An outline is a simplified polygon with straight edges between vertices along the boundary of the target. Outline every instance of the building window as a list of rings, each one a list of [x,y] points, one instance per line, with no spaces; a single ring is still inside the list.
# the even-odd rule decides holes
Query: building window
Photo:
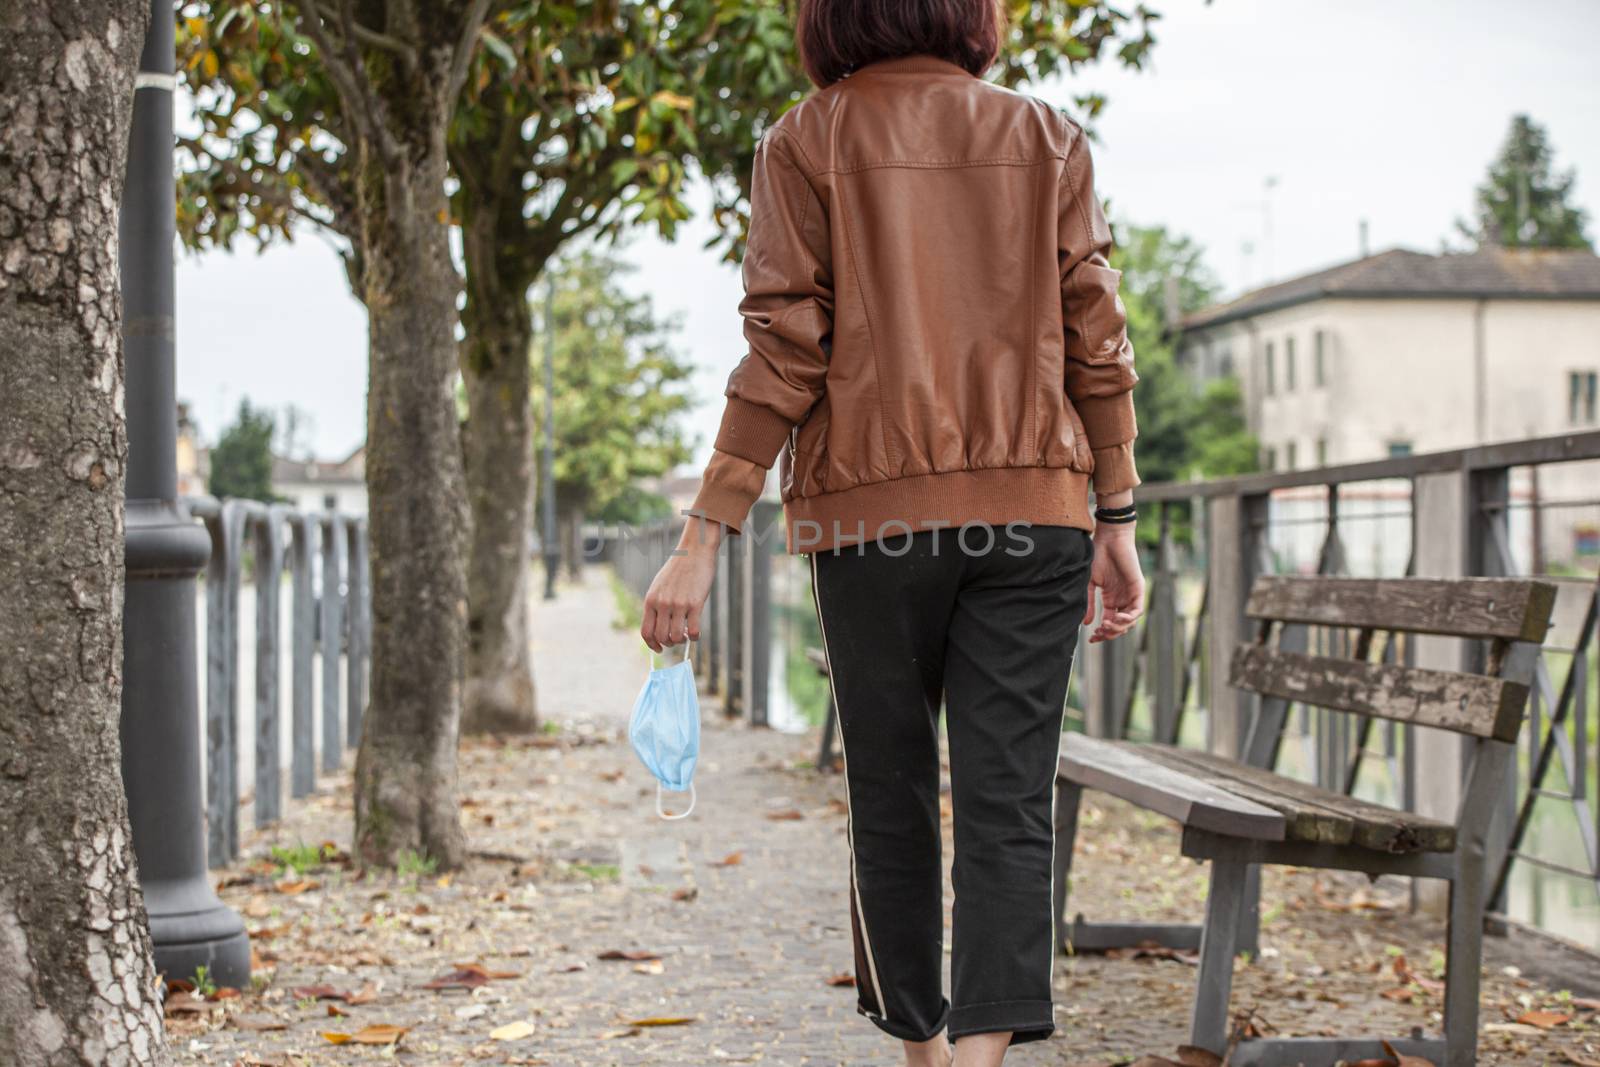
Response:
[[[1277,453],[1275,448],[1271,447],[1266,447],[1263,452],[1263,468],[1267,471],[1273,471],[1277,469]]]
[[[1327,442],[1325,438],[1318,438],[1315,445],[1316,457],[1316,465],[1319,467],[1324,467],[1328,465],[1328,453]]]
[[[1297,469],[1297,443],[1292,441],[1286,444],[1285,453],[1285,469],[1289,471],[1293,471]]]
[[[1569,373],[1569,421],[1574,424],[1587,425],[1600,421],[1600,375],[1600,372],[1592,371],[1574,371]]]
[[[1267,342],[1265,346],[1265,395],[1273,395],[1276,391],[1274,346],[1272,342]]]
[[[1315,387],[1321,388],[1326,386],[1325,350],[1326,346],[1326,334],[1324,330],[1318,328],[1314,333],[1313,372],[1313,382]]]
[[[1296,349],[1294,337],[1290,337],[1285,340],[1285,392],[1293,392],[1296,387]]]
[[[1400,457],[1412,455],[1412,442],[1408,440],[1393,440],[1388,443],[1387,452],[1390,457]]]

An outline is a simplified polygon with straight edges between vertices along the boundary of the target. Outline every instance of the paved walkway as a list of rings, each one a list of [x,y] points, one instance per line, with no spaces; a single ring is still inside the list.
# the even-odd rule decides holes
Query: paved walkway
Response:
[[[542,706],[559,731],[504,744],[468,740],[462,750],[463,811],[475,857],[465,870],[446,878],[423,872],[360,878],[338,862],[291,873],[262,860],[271,845],[350,841],[346,777],[331,777],[275,831],[246,835],[246,861],[220,875],[224,896],[252,925],[259,988],[205,1005],[168,1004],[179,1061],[197,1064],[343,1064],[395,1059],[410,1064],[669,1064],[890,1065],[898,1049],[854,1013],[854,990],[836,982],[850,971],[842,784],[807,767],[815,738],[751,730],[707,707],[698,811],[689,819],[665,824],[654,817],[652,785],[620,734],[646,664],[635,637],[612,628],[615,606],[605,572],[597,568],[553,604],[538,603],[534,640]],[[1440,930],[1389,905],[1399,891],[1290,871],[1267,878],[1264,950],[1238,977],[1234,1006],[1256,1010],[1261,1024],[1304,1035],[1374,1025],[1396,1032],[1435,1023],[1440,1001],[1428,978]],[[1017,1065],[1121,1064],[1149,1052],[1172,1055],[1182,1036],[1195,969],[1183,960],[1082,958],[1062,960],[1057,975],[1057,1037],[1016,1051]],[[1177,858],[1169,825],[1119,806],[1091,803],[1080,839],[1074,903],[1097,916],[1193,916],[1204,896],[1201,869]],[[1497,942],[1488,972],[1484,1064],[1600,1063],[1592,1014],[1574,1013],[1532,977],[1506,972],[1508,945]],[[369,1025],[407,1028],[396,1047],[332,1042],[324,1034],[356,1034]],[[1575,1014],[1574,1021],[1548,1031],[1513,1020],[1532,1006]],[[479,965],[494,978],[466,969],[459,988],[423,988],[463,965]]]

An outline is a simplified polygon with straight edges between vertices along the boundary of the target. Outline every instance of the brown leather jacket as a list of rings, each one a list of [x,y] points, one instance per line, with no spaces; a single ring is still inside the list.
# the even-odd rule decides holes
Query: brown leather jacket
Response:
[[[728,379],[726,410],[694,509],[739,531],[779,452],[789,548],[799,553],[936,526],[1020,522],[1091,527],[1087,482],[1104,494],[1138,485],[1132,450],[1136,427],[1131,392],[1136,380],[1116,272],[1106,264],[1112,238],[1094,191],[1088,143],[1082,129],[1047,104],[993,85],[935,57],[911,56],[873,63],[791,109],[767,131],[756,156],[741,311],[750,350]]]

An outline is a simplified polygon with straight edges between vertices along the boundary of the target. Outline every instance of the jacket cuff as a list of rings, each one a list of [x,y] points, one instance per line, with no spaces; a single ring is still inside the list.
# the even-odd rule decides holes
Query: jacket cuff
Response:
[[[1071,402],[1083,422],[1090,448],[1097,451],[1113,445],[1132,441],[1138,434],[1132,392],[1128,390],[1108,396],[1070,397]]]
[[[694,501],[684,514],[700,516],[723,525],[733,534],[740,534],[754,502],[759,498],[765,487],[766,467],[719,451],[713,455],[705,470],[700,488]]]
[[[747,460],[764,468],[770,468],[795,424],[771,408],[750,402],[736,396],[728,396],[714,447],[719,451]]]
[[[1094,461],[1093,482],[1095,493],[1102,496],[1134,488],[1141,483],[1135,463],[1132,441],[1093,450]]]

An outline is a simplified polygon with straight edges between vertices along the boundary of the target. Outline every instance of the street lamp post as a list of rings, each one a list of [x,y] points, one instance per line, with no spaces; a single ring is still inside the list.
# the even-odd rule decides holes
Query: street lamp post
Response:
[[[251,951],[242,920],[219,900],[208,881],[201,781],[197,688],[195,585],[211,551],[208,536],[177,497],[174,332],[175,193],[173,167],[174,20],[170,0],[152,0],[153,14],[137,77],[120,231],[120,263],[123,296],[128,450],[126,481],[124,653],[121,725],[122,767],[134,843],[158,967],[169,979],[188,978],[202,965],[218,986],[248,987]]]
[[[555,315],[555,282],[553,270],[547,269],[544,370],[545,390],[545,429],[543,447],[542,481],[544,561],[546,569],[545,600],[556,599],[556,580],[560,562],[560,548],[557,540],[556,523],[556,499],[554,479],[554,403]]]

